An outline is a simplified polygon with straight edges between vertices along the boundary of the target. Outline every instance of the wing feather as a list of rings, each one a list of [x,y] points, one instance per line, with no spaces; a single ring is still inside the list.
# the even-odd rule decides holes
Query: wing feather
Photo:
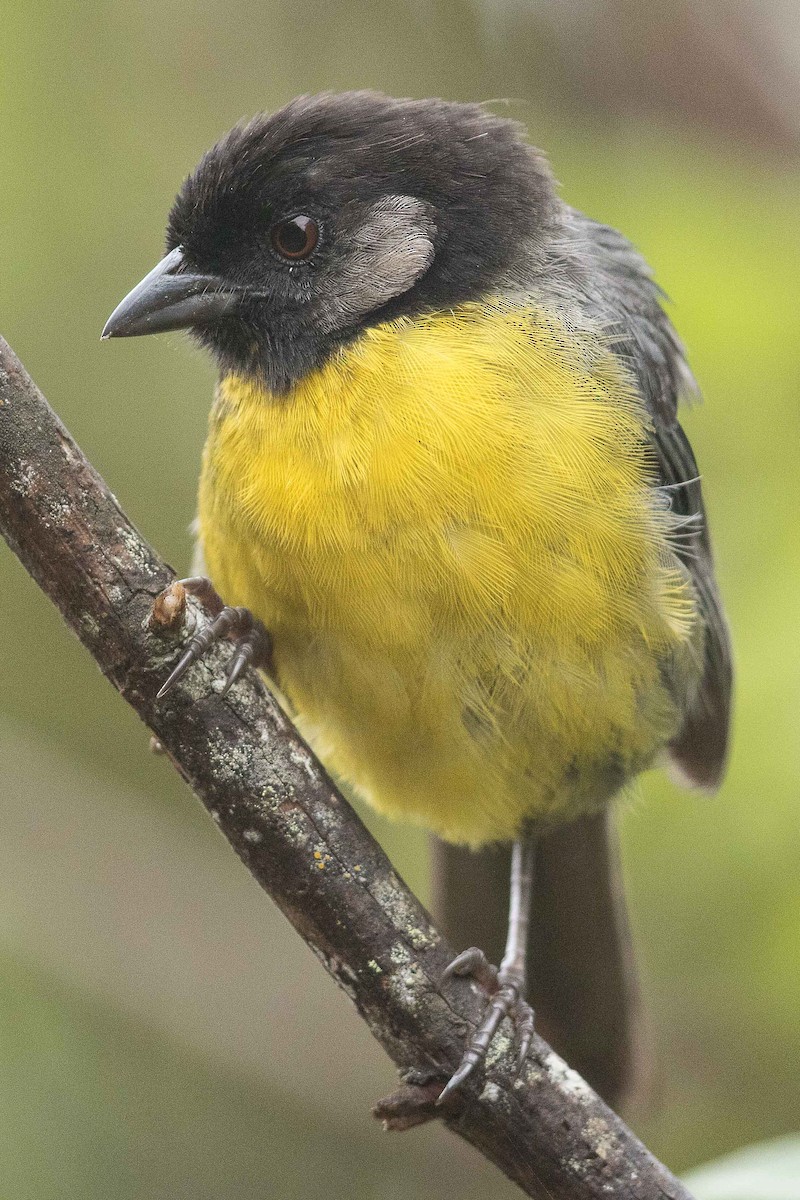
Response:
[[[679,734],[668,747],[670,758],[685,783],[712,791],[723,778],[728,752],[733,674],[729,633],[716,582],[709,530],[696,460],[677,416],[679,399],[698,392],[681,343],[662,305],[664,294],[653,279],[645,260],[617,230],[597,223],[570,208],[565,217],[572,247],[583,265],[578,290],[583,311],[607,332],[610,347],[634,374],[652,420],[651,438],[658,484],[666,488],[675,514],[686,519],[675,549],[691,578],[704,627],[702,677]]]

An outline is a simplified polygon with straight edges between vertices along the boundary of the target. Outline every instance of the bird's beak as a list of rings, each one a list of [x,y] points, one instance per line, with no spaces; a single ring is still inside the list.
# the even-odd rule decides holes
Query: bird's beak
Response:
[[[187,270],[181,247],[177,247],[164,257],[161,261],[121,302],[108,319],[101,335],[103,339],[151,334],[211,323],[237,306],[240,296],[217,276],[194,273]]]

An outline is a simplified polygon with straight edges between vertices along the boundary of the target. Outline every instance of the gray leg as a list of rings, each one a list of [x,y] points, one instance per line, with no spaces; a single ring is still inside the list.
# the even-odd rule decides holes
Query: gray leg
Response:
[[[521,995],[524,995],[527,979],[527,947],[534,874],[536,843],[533,837],[514,843],[512,851],[508,932],[505,951],[499,972],[500,976],[506,975],[517,980]]]
[[[488,1003],[484,1018],[469,1040],[458,1068],[440,1095],[439,1103],[454,1092],[484,1058],[500,1023],[505,1016],[511,1016],[519,1042],[518,1063],[520,1068],[528,1052],[533,1032],[534,1013],[525,1001],[527,942],[533,884],[536,840],[529,838],[513,843],[508,931],[504,956],[499,970],[490,964],[482,950],[473,947],[458,955],[445,971],[443,981],[453,976],[471,976],[487,993]]]

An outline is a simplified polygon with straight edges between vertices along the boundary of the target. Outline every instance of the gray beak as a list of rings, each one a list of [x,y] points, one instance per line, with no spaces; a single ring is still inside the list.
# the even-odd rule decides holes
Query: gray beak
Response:
[[[240,297],[217,276],[198,274],[186,270],[181,247],[177,247],[166,256],[121,302],[109,317],[102,332],[102,338],[137,336],[174,330],[211,323],[223,315],[234,310]]]

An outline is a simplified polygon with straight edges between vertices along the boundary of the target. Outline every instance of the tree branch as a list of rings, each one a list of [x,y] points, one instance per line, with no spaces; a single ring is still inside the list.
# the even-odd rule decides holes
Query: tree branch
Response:
[[[7,344],[0,338],[0,527],[6,540],[98,662],[101,669],[149,727],[243,861],[353,1001],[374,1034],[403,1073],[407,1084],[375,1110],[389,1128],[406,1128],[437,1115],[499,1167],[530,1196],[575,1200],[622,1198],[634,1200],[692,1200],[684,1189],[573,1071],[538,1037],[522,1076],[515,1080],[510,1039],[500,1036],[492,1046],[486,1070],[440,1111],[435,1098],[458,1062],[465,1034],[480,1018],[480,1001],[466,981],[453,979],[442,996],[437,983],[452,951],[253,671],[223,699],[213,691],[225,652],[215,649],[163,703],[154,696],[174,660],[188,620],[204,620],[192,598],[151,613],[155,599],[172,580],[172,572],[130,524],[107,487],[76,446]]]

